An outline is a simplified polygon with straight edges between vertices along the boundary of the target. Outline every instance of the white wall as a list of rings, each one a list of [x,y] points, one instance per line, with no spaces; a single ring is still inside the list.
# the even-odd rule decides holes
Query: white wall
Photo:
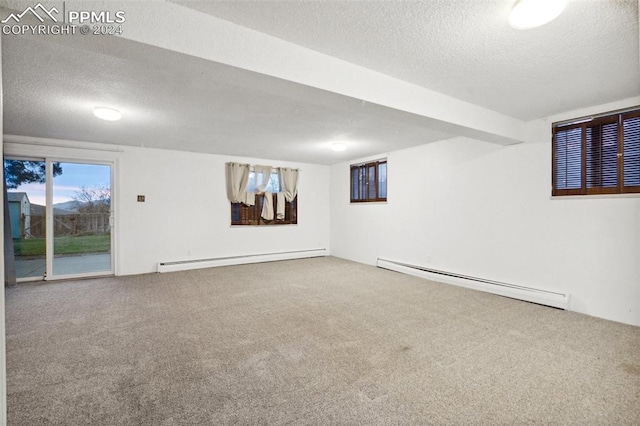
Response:
[[[61,160],[111,161],[115,163],[115,189],[114,193],[116,273],[122,275],[156,272],[158,262],[165,262],[316,249],[329,249],[329,189],[330,167],[318,165],[145,148],[140,148],[10,136],[10,143],[5,143],[5,152],[11,155],[48,157]],[[225,165],[229,161],[299,168],[298,225],[230,227],[230,206],[226,198]],[[146,195],[145,203],[137,202],[137,195]]]
[[[349,163],[339,164],[332,168],[331,250],[334,255],[373,265],[378,257],[505,282],[570,293],[570,310],[640,326],[640,196],[551,198],[551,138],[550,125],[557,117],[530,123],[529,142],[515,146],[503,147],[469,139],[458,138],[388,153],[388,203],[375,205],[349,205]],[[559,118],[579,117],[585,111],[575,111]],[[601,107],[600,112],[615,109],[609,105]]]
[[[329,249],[329,184],[330,168],[326,166],[172,151],[137,148],[124,148],[118,161],[119,215],[117,224],[119,228],[118,257],[120,275],[155,272],[159,261],[174,261],[323,248]],[[230,227],[230,206],[226,198],[224,163],[229,161],[300,168],[298,225],[251,227]],[[136,202],[138,194],[146,196],[146,203]]]

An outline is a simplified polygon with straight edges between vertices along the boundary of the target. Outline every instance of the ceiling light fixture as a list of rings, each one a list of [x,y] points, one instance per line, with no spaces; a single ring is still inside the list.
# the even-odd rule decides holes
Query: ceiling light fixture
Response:
[[[122,114],[117,110],[111,108],[103,107],[95,107],[93,112],[95,116],[101,119],[109,121],[116,121],[122,119]]]
[[[509,16],[509,25],[516,29],[529,29],[541,26],[551,21],[556,18],[562,13],[566,6],[566,0],[518,0],[514,5]]]
[[[339,152],[344,151],[347,149],[347,144],[343,142],[336,142],[331,145],[332,150]]]

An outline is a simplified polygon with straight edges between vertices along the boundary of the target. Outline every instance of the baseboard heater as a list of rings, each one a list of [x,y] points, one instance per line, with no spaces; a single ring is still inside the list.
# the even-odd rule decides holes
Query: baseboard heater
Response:
[[[224,257],[166,262],[159,262],[157,270],[159,273],[180,271],[225,266],[276,261],[328,256],[328,249],[313,249],[283,252],[256,254],[243,255]]]
[[[568,309],[570,296],[568,294],[506,283],[428,268],[385,259],[377,258],[377,267],[411,275],[445,283],[482,291],[530,302],[562,309]]]

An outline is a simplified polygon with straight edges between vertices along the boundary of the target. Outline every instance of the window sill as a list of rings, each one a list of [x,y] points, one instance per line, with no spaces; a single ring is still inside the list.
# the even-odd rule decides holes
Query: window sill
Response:
[[[622,194],[600,194],[578,195],[559,195],[553,196],[552,194],[549,198],[552,200],[568,200],[591,199],[621,199],[636,198],[640,198],[640,193],[626,193]]]
[[[362,205],[381,204],[386,204],[389,202],[387,201],[359,201],[355,202],[349,202],[350,205]]]
[[[277,227],[296,226],[299,224],[297,223],[279,223],[275,224],[267,224],[269,225],[263,224],[258,225],[252,224],[230,224],[229,227],[232,228],[268,228]]]

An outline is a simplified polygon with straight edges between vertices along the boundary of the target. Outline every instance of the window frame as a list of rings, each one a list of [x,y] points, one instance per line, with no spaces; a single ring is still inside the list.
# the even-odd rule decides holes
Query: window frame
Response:
[[[591,117],[578,118],[552,124],[552,144],[551,184],[553,197],[595,195],[612,195],[640,193],[640,185],[629,185],[625,186],[624,177],[625,152],[624,127],[625,120],[640,118],[640,107],[635,107],[615,112],[606,113]],[[616,175],[616,186],[590,186],[587,165],[587,129],[616,123],[616,163],[615,167]],[[567,132],[573,129],[580,129],[580,188],[558,188],[557,166],[558,162],[557,154],[557,137],[559,132]],[[601,176],[606,170],[601,163],[595,172]]]
[[[633,185],[625,186],[624,183],[624,146],[625,142],[624,137],[624,128],[622,127],[620,131],[619,137],[621,141],[619,142],[620,146],[619,148],[623,154],[619,161],[619,173],[621,185],[621,193],[628,194],[635,194],[640,193],[640,185]],[[632,119],[636,118],[640,119],[640,107],[635,109],[621,114],[621,120],[623,124],[625,119]]]
[[[380,197],[380,183],[379,174],[380,166],[384,164],[386,169],[385,175],[388,171],[388,163],[386,158],[361,163],[351,164],[350,169],[349,181],[350,203],[366,203],[387,202],[387,196],[383,197]],[[354,198],[354,170],[357,170],[358,180],[357,185],[359,189],[359,194],[363,189],[368,198]],[[370,189],[369,169],[374,168],[374,197],[369,197]],[[385,194],[387,194],[387,181],[385,178]]]

